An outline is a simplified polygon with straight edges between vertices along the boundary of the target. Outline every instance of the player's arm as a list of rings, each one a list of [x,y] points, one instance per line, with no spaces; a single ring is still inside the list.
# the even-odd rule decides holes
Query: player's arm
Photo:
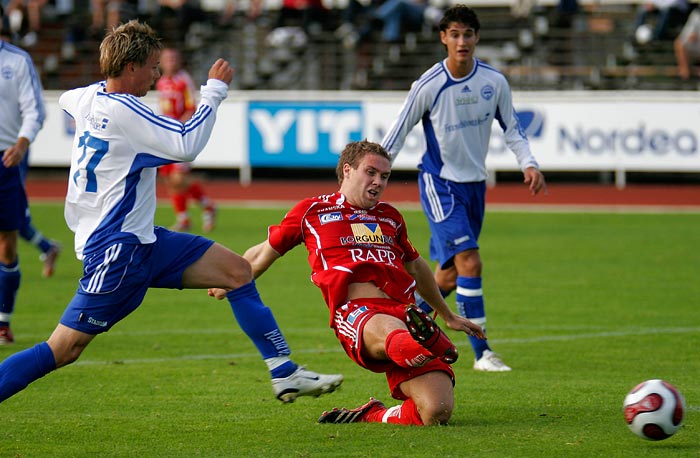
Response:
[[[251,265],[253,271],[253,275],[256,279],[266,271],[275,261],[282,256],[270,245],[270,243],[266,240],[256,245],[251,247],[245,252],[243,256]]]
[[[19,165],[25,156],[30,144],[35,138],[42,127],[45,119],[45,107],[41,90],[41,83],[35,69],[31,63],[28,63],[20,72],[17,76],[19,82],[18,95],[18,100],[21,116],[21,124],[17,139],[15,144],[6,149],[2,157],[2,162],[5,167],[13,167]]]
[[[265,241],[251,247],[245,252],[243,256],[250,264],[252,268],[253,275],[256,279],[261,275],[281,256],[270,244],[266,239]],[[220,300],[224,299],[230,290],[219,288],[208,288],[208,295]]]
[[[420,120],[425,112],[429,108],[431,101],[431,95],[428,91],[420,90],[421,86],[414,83],[411,88],[400,110],[399,114],[381,141],[381,145],[390,153],[391,157],[392,163],[401,150],[406,138],[413,128]]]
[[[432,270],[426,261],[423,258],[419,257],[414,260],[406,263],[405,266],[409,274],[413,276],[416,281],[416,285],[417,291],[421,296],[444,320],[448,328],[458,331],[462,331],[471,336],[475,336],[482,339],[485,338],[481,327],[467,319],[453,312],[449,307],[442,296],[434,279]]]

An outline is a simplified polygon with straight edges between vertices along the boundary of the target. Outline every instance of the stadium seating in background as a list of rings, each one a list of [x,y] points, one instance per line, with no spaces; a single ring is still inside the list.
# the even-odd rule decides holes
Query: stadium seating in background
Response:
[[[217,20],[233,0],[201,0],[201,5],[212,21],[192,23],[179,43],[167,43],[182,48],[195,80],[203,81],[214,57],[223,56],[232,62],[237,72],[233,85],[240,89],[339,90],[407,90],[413,80],[445,53],[434,24],[427,21],[421,30],[406,30],[402,41],[394,46],[385,46],[379,38],[380,29],[373,30],[374,38],[349,47],[335,32],[342,23],[342,12],[347,0],[324,0],[328,13],[322,28],[309,32],[292,24],[276,28],[281,0],[264,0],[261,13],[251,17],[246,1],[240,0],[234,13],[224,21]],[[593,2],[582,6],[579,12],[563,21],[558,20],[555,6],[534,6],[528,16],[516,17],[508,5],[500,2],[495,6],[477,6],[483,30],[477,56],[502,70],[508,76],[513,90],[630,89],[652,89],[675,90],[698,88],[698,78],[682,82],[677,73],[672,42],[656,42],[630,51],[625,46],[635,19],[636,5],[628,2]],[[31,50],[46,89],[65,89],[100,79],[97,62],[99,37],[87,36],[69,58],[62,55],[62,46],[66,33],[65,18],[49,17],[44,21],[38,42]],[[165,37],[180,36],[168,30],[158,30]],[[160,27],[173,27],[165,21]],[[142,18],[150,22],[147,14],[141,14]]]

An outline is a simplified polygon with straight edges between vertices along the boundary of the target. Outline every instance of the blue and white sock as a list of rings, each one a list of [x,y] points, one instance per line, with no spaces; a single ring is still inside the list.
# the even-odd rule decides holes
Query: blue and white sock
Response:
[[[429,314],[433,312],[433,309],[417,292],[414,294],[415,304],[424,311]],[[445,291],[440,288],[440,292],[443,298],[448,297],[451,293],[451,291]]]
[[[272,378],[283,378],[289,376],[297,369],[297,365],[289,358],[291,351],[270,309],[262,302],[254,281],[253,281],[226,294],[237,321],[242,329],[255,345],[268,366]]]
[[[44,376],[55,369],[56,365],[52,351],[45,341],[8,357],[0,365],[0,402],[1,402],[22,390],[32,382]]]
[[[18,260],[11,264],[6,264],[0,263],[0,321],[7,323],[14,310],[16,295],[20,285],[21,275],[19,267],[19,260]]]
[[[486,335],[485,323],[486,321],[481,277],[472,277],[458,276],[457,281],[456,303],[458,311],[461,315],[469,319],[476,324],[480,325]],[[480,359],[485,350],[491,350],[486,339],[481,340],[470,335],[469,340],[475,354],[476,360]]]
[[[50,249],[52,245],[51,241],[48,239],[29,222],[20,227],[19,234],[22,238],[38,248],[42,253],[46,254]]]

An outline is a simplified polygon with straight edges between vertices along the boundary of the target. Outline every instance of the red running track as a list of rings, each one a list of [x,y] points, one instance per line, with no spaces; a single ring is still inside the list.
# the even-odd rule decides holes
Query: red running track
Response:
[[[571,206],[636,207],[672,207],[680,210],[700,211],[700,185],[642,184],[627,185],[623,190],[610,185],[584,184],[548,184],[548,195],[531,196],[524,184],[514,183],[500,183],[487,191],[487,205],[552,207]],[[329,193],[337,190],[337,182],[315,180],[303,181],[254,180],[249,186],[242,186],[238,180],[212,180],[204,183],[207,193],[216,200],[237,203],[271,202],[292,203],[306,197]],[[66,190],[66,180],[54,178],[48,179],[30,177],[27,181],[27,191],[30,199],[49,200],[53,199],[62,200]],[[419,199],[416,180],[406,181],[391,181],[382,199],[395,204],[417,204]],[[159,199],[166,199],[167,195],[163,187],[159,185],[157,192]]]

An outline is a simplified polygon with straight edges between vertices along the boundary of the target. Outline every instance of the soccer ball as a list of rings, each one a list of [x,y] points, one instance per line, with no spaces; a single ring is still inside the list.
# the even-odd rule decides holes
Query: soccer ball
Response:
[[[624,399],[623,410],[625,420],[632,432],[644,439],[656,441],[665,439],[673,435],[680,427],[684,418],[685,404],[683,396],[674,386],[667,382],[657,379],[653,379],[641,383],[632,389]]]

